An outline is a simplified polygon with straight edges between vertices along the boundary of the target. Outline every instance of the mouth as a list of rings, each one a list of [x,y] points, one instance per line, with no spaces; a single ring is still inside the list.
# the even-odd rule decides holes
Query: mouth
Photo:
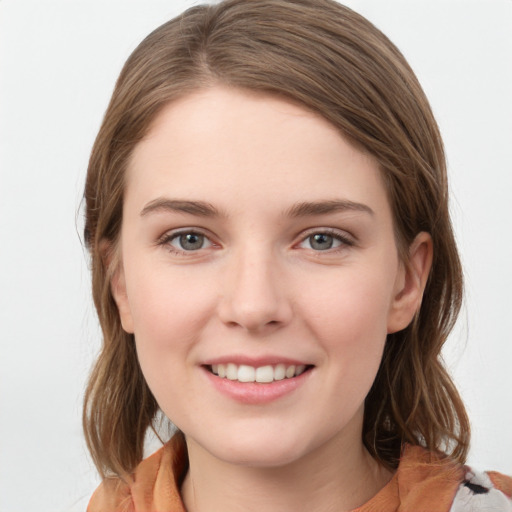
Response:
[[[205,368],[214,375],[222,379],[226,379],[243,383],[254,383],[269,384],[276,381],[280,381],[297,377],[312,369],[313,365],[290,365],[280,364],[255,367],[247,365],[238,365],[234,363],[228,363],[226,364],[220,364],[206,365]]]

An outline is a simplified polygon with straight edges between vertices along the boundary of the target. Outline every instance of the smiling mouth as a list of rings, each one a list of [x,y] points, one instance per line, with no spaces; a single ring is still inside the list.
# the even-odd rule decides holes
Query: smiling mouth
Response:
[[[216,376],[230,380],[245,383],[271,383],[275,381],[279,381],[296,377],[311,369],[312,365],[287,365],[283,364],[260,366],[262,367],[254,367],[246,365],[239,365],[232,363],[226,364],[217,364],[205,366],[207,369]]]

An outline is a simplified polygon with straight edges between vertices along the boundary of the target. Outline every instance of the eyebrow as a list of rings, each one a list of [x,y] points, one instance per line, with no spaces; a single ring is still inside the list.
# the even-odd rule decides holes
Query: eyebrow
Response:
[[[355,202],[348,200],[326,200],[328,201],[308,202],[301,202],[294,205],[285,212],[285,215],[292,217],[302,217],[328,214],[346,211],[356,211],[368,213],[373,216],[374,212],[370,207],[364,204]]]
[[[227,215],[222,213],[214,206],[208,202],[163,198],[158,198],[149,202],[142,210],[140,215],[145,216],[151,213],[160,212],[173,212],[184,213],[202,217],[218,217],[222,216],[227,217]],[[284,215],[293,218],[328,214],[346,211],[355,211],[364,212],[374,216],[374,212],[368,205],[347,200],[325,200],[327,201],[305,202],[296,203],[284,212]]]
[[[185,213],[197,216],[206,217],[216,217],[221,216],[220,211],[211,204],[203,201],[195,201],[174,199],[162,198],[158,198],[149,202],[142,210],[140,214],[141,216],[145,216],[151,213],[158,212],[172,212]]]

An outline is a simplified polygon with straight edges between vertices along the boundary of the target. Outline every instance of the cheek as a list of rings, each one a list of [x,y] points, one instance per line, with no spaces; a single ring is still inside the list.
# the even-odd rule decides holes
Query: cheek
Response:
[[[392,286],[384,276],[384,272],[377,272],[373,269],[363,270],[356,272],[348,272],[337,279],[332,279],[323,285],[321,291],[316,297],[310,296],[303,296],[302,302],[305,308],[309,310],[307,315],[316,326],[323,331],[328,339],[334,339],[338,337],[355,343],[366,335],[372,339],[372,334],[386,334],[388,313],[390,309],[392,293]],[[307,285],[306,289],[315,289]]]
[[[197,280],[192,280],[185,276],[176,275],[170,272],[152,271],[141,272],[134,268],[131,274],[132,278],[127,284],[127,290],[134,323],[135,335],[148,339],[151,343],[165,345],[179,343],[181,338],[187,338],[194,335],[194,331],[198,330],[205,321],[205,311],[211,308],[211,298],[207,288],[198,284]],[[139,268],[145,268],[141,264]]]
[[[331,369],[331,380],[343,385],[332,387],[342,393],[351,392],[356,400],[366,394],[374,379],[379,367],[387,335],[387,321],[390,304],[390,285],[383,279],[379,280],[372,272],[360,272],[357,278],[346,278],[330,284],[324,290],[325,292],[319,300],[309,300],[306,304],[309,309],[309,328],[323,346],[325,356]]]
[[[146,274],[133,282],[136,290],[131,303],[133,316],[135,341],[140,365],[148,385],[165,414],[171,418],[171,413],[180,412],[182,388],[183,382],[190,382],[189,373],[194,366],[193,354],[194,348],[199,342],[201,333],[211,301],[205,293],[194,293],[194,287],[187,286],[178,280],[162,279],[162,275],[158,277]],[[189,392],[194,393],[192,387]]]
[[[193,367],[193,349],[199,342],[203,328],[209,317],[213,302],[206,289],[187,279],[180,279],[177,275],[172,276],[162,272],[138,272],[134,270],[128,291],[132,311],[135,339],[138,357],[143,373],[149,386],[163,410],[168,414],[169,403],[175,403],[178,397],[174,396],[174,390],[180,388],[177,384],[186,380],[189,369]],[[170,386],[170,379],[176,383]]]

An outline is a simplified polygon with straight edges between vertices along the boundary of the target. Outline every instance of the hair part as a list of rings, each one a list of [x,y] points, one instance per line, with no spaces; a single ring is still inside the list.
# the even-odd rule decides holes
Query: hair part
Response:
[[[91,375],[85,396],[83,421],[86,440],[93,459],[101,475],[127,476],[143,457],[144,434],[152,425],[159,406],[145,382],[137,358],[133,336],[123,331],[109,284],[118,262],[117,249],[121,229],[125,172],[136,144],[144,138],[163,106],[197,90],[218,84],[286,97],[323,116],[357,147],[371,155],[380,165],[392,209],[397,245],[401,259],[407,264],[408,248],[418,233],[425,230],[433,237],[434,259],[420,309],[410,327],[388,336],[380,369],[365,402],[363,442],[374,458],[389,468],[396,467],[404,441],[446,453],[463,463],[469,448],[470,431],[468,419],[458,392],[442,364],[441,350],[460,310],[462,298],[462,271],[449,216],[445,157],[440,133],[428,102],[414,74],[399,50],[369,20],[331,0],[227,0],[216,5],[194,7],[153,31],[130,56],[121,73],[91,153],[85,190],[86,209],[85,239],[91,255],[93,296],[103,334],[103,347]],[[105,258],[105,243],[114,256]]]

